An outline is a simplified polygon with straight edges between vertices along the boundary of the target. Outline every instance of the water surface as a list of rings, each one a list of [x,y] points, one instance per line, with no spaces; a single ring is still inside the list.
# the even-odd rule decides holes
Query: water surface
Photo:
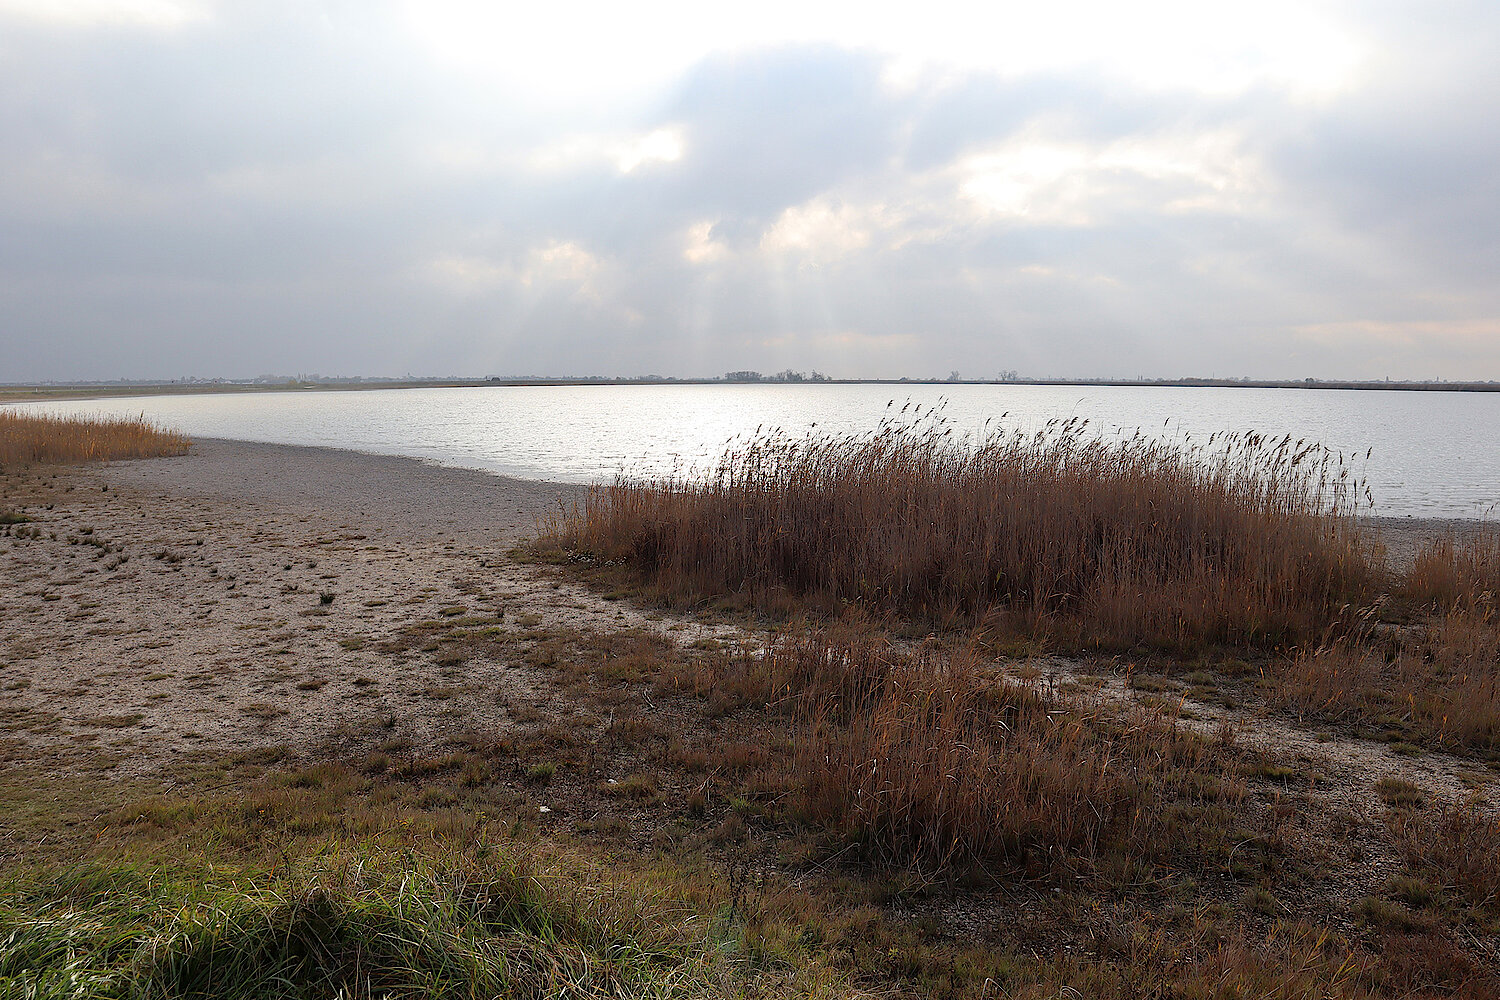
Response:
[[[288,444],[327,446],[405,456],[530,478],[582,483],[608,480],[619,472],[656,473],[711,464],[729,440],[772,425],[793,433],[871,429],[894,407],[946,405],[944,414],[958,432],[977,432],[1004,413],[1006,424],[1031,428],[1053,418],[1079,417],[1103,431],[1206,438],[1214,432],[1254,430],[1269,435],[1291,434],[1361,458],[1359,468],[1375,499],[1375,514],[1480,518],[1500,499],[1500,393],[1138,387],[764,384],[760,385],[544,386],[205,394],[21,404],[49,411],[144,415],[194,435]]]

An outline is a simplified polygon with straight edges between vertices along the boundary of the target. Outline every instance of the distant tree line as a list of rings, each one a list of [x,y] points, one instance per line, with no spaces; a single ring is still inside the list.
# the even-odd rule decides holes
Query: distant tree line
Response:
[[[757,371],[748,370],[727,372],[722,377],[723,381],[734,382],[776,382],[785,383],[826,382],[831,381],[830,377],[815,370],[810,373],[804,373],[790,369],[786,369],[773,375],[765,375]]]

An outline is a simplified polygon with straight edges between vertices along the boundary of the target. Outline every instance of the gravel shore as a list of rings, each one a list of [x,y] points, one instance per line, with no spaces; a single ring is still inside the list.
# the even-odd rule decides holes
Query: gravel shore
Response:
[[[290,446],[215,439],[197,439],[189,455],[113,465],[101,473],[117,486],[157,492],[163,499],[186,497],[223,500],[291,514],[356,521],[364,531],[386,536],[428,539],[444,538],[478,545],[511,544],[534,533],[537,519],[583,496],[584,487],[516,479],[485,472],[439,466],[412,459],[328,448]]]

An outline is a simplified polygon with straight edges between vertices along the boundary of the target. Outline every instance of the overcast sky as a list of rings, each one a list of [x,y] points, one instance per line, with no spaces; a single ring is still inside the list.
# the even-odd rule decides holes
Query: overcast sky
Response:
[[[1349,377],[1500,378],[1500,3],[1100,2],[871,4],[646,2],[500,4],[451,0],[316,3],[309,0],[0,0],[0,381],[261,374],[717,374],[730,369],[818,369],[840,377],[964,375]]]

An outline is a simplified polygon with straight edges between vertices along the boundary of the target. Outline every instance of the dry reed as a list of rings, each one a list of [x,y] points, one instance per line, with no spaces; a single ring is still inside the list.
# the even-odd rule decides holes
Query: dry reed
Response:
[[[1361,485],[1343,458],[1314,445],[1252,434],[1216,435],[1202,446],[1136,436],[1114,439],[1091,435],[1084,421],[1054,422],[1035,434],[997,432],[976,439],[955,437],[939,414],[886,420],[875,433],[794,439],[772,431],[728,451],[708,478],[618,479],[548,526],[562,546],[597,561],[625,562],[663,594],[682,600],[736,593],[762,606],[793,603],[835,608],[849,603],[941,621],[1001,618],[1020,633],[1052,633],[1087,645],[1293,642],[1319,635],[1333,609],[1368,596],[1376,574],[1355,523]]]
[[[21,465],[91,462],[185,454],[191,443],[185,436],[152,423],[143,416],[122,418],[100,416],[68,417],[28,413],[10,409],[0,409],[0,468]]]
[[[1461,536],[1451,533],[1432,540],[1419,551],[1400,588],[1401,595],[1412,602],[1442,610],[1462,608],[1468,610],[1493,607],[1500,592],[1500,530],[1485,528]]]
[[[1386,819],[1405,862],[1414,871],[1433,876],[1437,884],[1454,889],[1470,906],[1500,916],[1500,814],[1473,801],[1458,803],[1445,803],[1433,808],[1417,810],[1391,810]]]
[[[1126,839],[1149,843],[1141,824],[1156,824],[1183,785],[1217,769],[1227,747],[1221,740],[1188,735],[1169,718],[1143,710],[1088,709],[996,675],[971,653],[942,654],[931,648],[905,653],[864,628],[831,632],[794,631],[762,651],[723,661],[694,679],[701,693],[783,713],[791,722],[790,753],[770,763],[770,785],[789,790],[788,807],[799,819],[861,843],[868,856],[886,862],[936,868],[952,864],[1017,863],[1039,857],[1087,863],[1105,846],[1117,849]]]
[[[1403,739],[1446,748],[1500,749],[1500,621],[1493,610],[1453,610],[1406,630],[1405,634],[1382,641],[1356,636],[1342,638],[1269,667],[1268,696],[1272,703],[1293,710],[1304,718],[1382,726]]]
[[[1450,749],[1500,750],[1500,572],[1500,531],[1486,529],[1461,538],[1442,536],[1422,547],[1409,571],[1394,586],[1390,602],[1405,624],[1378,623],[1379,607],[1369,608],[1315,646],[1269,668],[1269,700],[1311,718],[1383,726],[1403,738]]]

